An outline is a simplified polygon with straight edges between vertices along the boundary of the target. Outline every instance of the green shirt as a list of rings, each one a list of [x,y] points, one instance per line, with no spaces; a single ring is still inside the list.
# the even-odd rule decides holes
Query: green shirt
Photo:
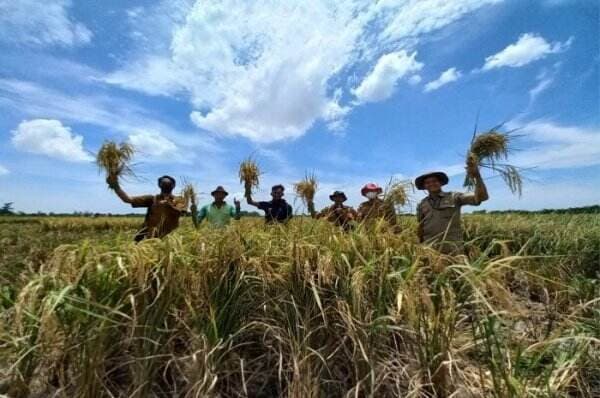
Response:
[[[233,206],[225,203],[219,208],[214,203],[206,205],[201,208],[198,214],[197,219],[198,225],[206,218],[210,224],[217,227],[223,227],[229,224],[231,218],[239,219],[239,215]]]

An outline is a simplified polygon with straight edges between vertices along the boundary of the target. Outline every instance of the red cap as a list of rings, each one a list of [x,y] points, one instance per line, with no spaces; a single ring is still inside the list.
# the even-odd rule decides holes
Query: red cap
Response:
[[[363,196],[368,192],[376,192],[380,193],[383,191],[381,187],[374,183],[368,183],[361,189],[361,193]]]

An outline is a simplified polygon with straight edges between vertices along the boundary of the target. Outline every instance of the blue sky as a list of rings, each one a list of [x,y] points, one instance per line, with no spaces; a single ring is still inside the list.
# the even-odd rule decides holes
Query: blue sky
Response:
[[[0,3],[0,202],[13,201],[16,210],[130,212],[107,188],[92,159],[104,139],[132,142],[138,150],[135,168],[138,178],[122,182],[129,194],[156,192],[155,178],[166,173],[197,185],[205,202],[215,185],[222,184],[235,196],[242,197],[236,170],[240,160],[253,153],[264,173],[257,198],[267,197],[270,184],[281,182],[288,186],[288,200],[294,201],[291,185],[310,170],[321,181],[316,204],[323,207],[331,190],[345,189],[353,206],[360,202],[359,187],[371,181],[384,185],[392,178],[405,179],[436,168],[451,175],[450,190],[461,189],[463,160],[478,114],[481,130],[505,122],[508,128],[520,128],[511,162],[528,169],[523,197],[513,196],[497,176],[485,173],[492,198],[482,207],[488,209],[566,207],[600,203],[600,158],[599,5],[594,0],[504,0],[270,1],[260,6],[244,1],[115,1],[24,0]]]

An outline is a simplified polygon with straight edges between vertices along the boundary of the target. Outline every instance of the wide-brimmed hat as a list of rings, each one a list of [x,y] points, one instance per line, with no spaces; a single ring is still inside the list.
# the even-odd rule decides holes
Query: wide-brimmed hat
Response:
[[[363,196],[368,192],[373,192],[382,193],[383,191],[383,189],[381,187],[374,183],[367,183],[366,185],[362,187],[361,192],[361,193]]]
[[[217,187],[213,192],[212,190],[211,195],[213,195],[218,192],[225,193],[223,194],[228,195],[228,192],[221,186],[217,186]]]
[[[334,201],[334,198],[337,197],[342,197],[345,202],[347,199],[347,198],[344,192],[340,191],[335,191],[329,196],[330,200]]]
[[[446,185],[449,181],[449,179],[447,175],[443,172],[437,171],[433,171],[435,172],[431,172],[418,176],[415,180],[415,186],[420,190],[426,189],[424,187],[424,183],[427,178],[431,177],[435,177],[440,181],[441,185]]]

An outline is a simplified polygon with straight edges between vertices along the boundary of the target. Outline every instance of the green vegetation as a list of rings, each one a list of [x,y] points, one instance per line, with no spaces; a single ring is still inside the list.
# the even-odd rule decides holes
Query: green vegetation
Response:
[[[600,215],[465,215],[468,257],[448,258],[416,243],[413,218],[399,217],[404,232],[394,235],[382,229],[345,234],[324,222],[298,216],[288,227],[262,225],[262,220],[246,218],[225,230],[193,229],[187,218],[180,229],[163,240],[149,240],[137,245],[130,241],[141,218],[69,218],[1,217],[0,225],[0,392],[12,396],[117,397],[345,397],[600,397]]]

